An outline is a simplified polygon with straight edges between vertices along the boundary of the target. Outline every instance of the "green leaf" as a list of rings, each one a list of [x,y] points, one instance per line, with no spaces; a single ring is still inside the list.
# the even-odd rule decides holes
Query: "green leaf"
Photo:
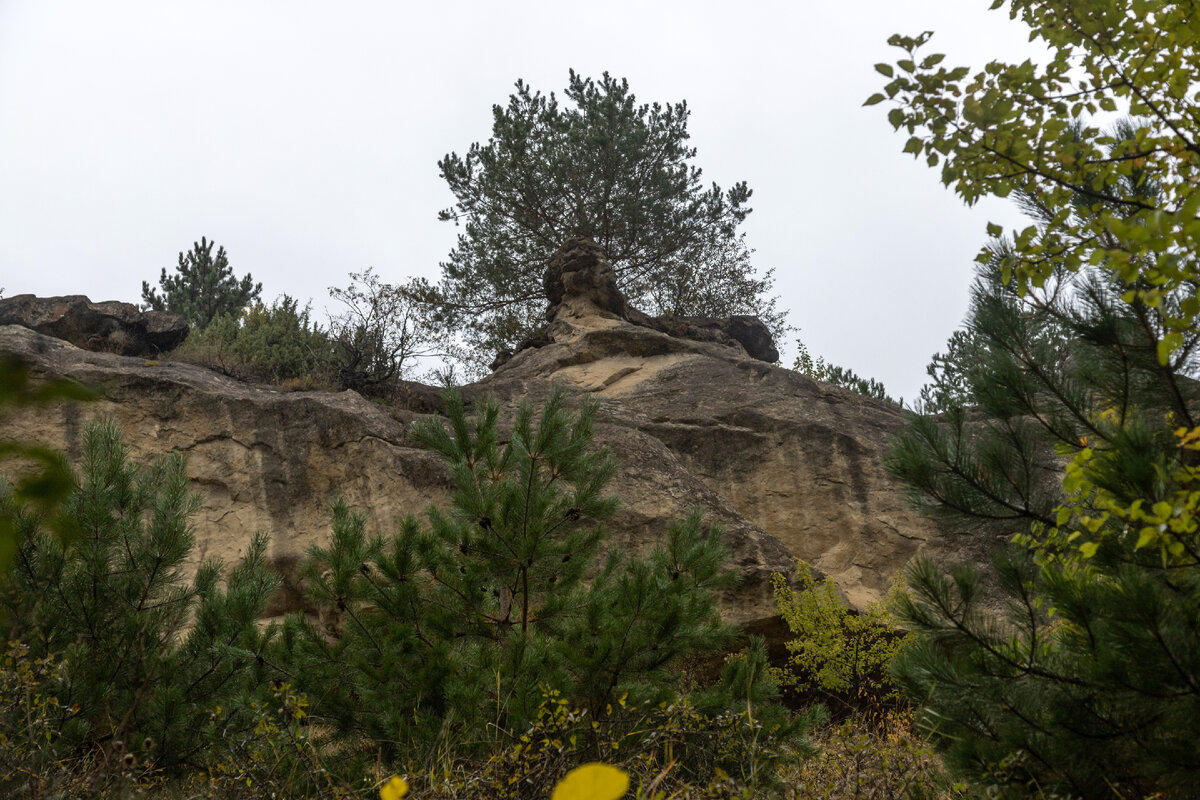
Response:
[[[1165,364],[1169,363],[1171,354],[1178,348],[1182,346],[1183,340],[1183,335],[1177,332],[1172,332],[1165,335],[1158,341],[1156,351],[1158,360],[1160,364]]]
[[[1139,533],[1139,536],[1135,545],[1135,549],[1141,549],[1155,542],[1158,538],[1158,530],[1152,527],[1143,527]]]
[[[885,96],[881,93],[875,93],[866,100],[863,105],[866,106],[872,106],[877,104],[885,100]]]
[[[874,67],[877,72],[889,78],[893,77],[894,73],[893,68],[888,63],[877,63]]]

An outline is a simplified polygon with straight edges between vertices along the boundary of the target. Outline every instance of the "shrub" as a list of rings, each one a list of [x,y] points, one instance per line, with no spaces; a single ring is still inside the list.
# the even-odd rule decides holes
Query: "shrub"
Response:
[[[194,544],[188,517],[198,508],[198,498],[190,492],[183,456],[166,456],[142,467],[131,463],[115,424],[91,423],[84,432],[79,482],[66,507],[83,535],[69,548],[44,531],[35,516],[19,515],[24,540],[12,570],[0,579],[0,609],[8,630],[26,645],[30,659],[55,658],[60,668],[45,690],[57,698],[45,743],[61,756],[84,756],[122,740],[124,754],[149,767],[168,770],[197,762],[207,745],[204,721],[215,704],[231,709],[245,726],[254,724],[245,711],[247,693],[253,689],[256,661],[270,636],[255,625],[276,582],[265,565],[266,537],[256,535],[222,587],[220,563],[205,561],[190,584],[183,581],[184,566]],[[0,492],[0,506],[12,495]]]
[[[416,360],[425,356],[441,355],[445,347],[440,341],[439,323],[431,299],[431,288],[418,278],[400,286],[385,284],[369,269],[361,273],[350,273],[351,285],[345,288],[330,288],[330,295],[343,304],[343,312],[331,318],[330,335],[332,342],[332,373],[340,389],[352,389],[369,396],[388,397],[401,379],[408,375]]]
[[[310,696],[314,718],[386,765],[404,759],[424,769],[445,758],[486,757],[503,749],[540,717],[539,703],[549,690],[586,716],[573,752],[599,756],[602,742],[643,723],[622,712],[678,701],[670,670],[689,654],[714,654],[730,635],[719,619],[711,590],[731,584],[720,532],[702,525],[698,513],[671,527],[664,541],[645,557],[610,551],[597,572],[604,536],[598,524],[616,505],[603,491],[615,467],[611,455],[589,445],[597,406],[587,403],[578,415],[566,412],[564,394],[554,393],[539,415],[523,406],[506,443],[501,444],[498,404],[486,403],[477,417],[468,420],[460,398],[448,394],[449,428],[436,421],[417,428],[415,439],[446,458],[454,486],[449,509],[431,509],[427,527],[410,516],[391,537],[367,537],[364,518],[340,503],[334,506],[334,534],[328,546],[313,548],[306,569],[312,599],[335,614],[327,629],[296,615],[286,620],[279,659],[292,662],[298,686]],[[771,700],[764,652],[758,669],[729,676],[741,682],[704,696],[707,713],[737,712]],[[795,732],[781,725],[754,734],[762,740]]]
[[[204,366],[242,380],[283,384],[293,388],[315,388],[328,385],[332,359],[332,345],[326,332],[310,320],[310,308],[300,310],[296,300],[285,294],[269,306],[255,304],[236,314],[217,317],[203,330],[193,332],[174,354],[175,358]]]
[[[842,712],[884,708],[900,702],[899,690],[889,674],[889,665],[903,643],[903,637],[896,628],[894,620],[884,605],[875,604],[858,613],[849,608],[840,596],[831,578],[817,583],[808,564],[798,562],[797,579],[801,590],[793,590],[783,575],[776,573],[772,578],[775,598],[780,615],[796,637],[787,642],[788,660],[775,674],[780,683],[801,692],[814,693]]]
[[[948,800],[970,796],[966,786],[948,782],[931,747],[912,728],[911,713],[892,713],[885,714],[853,715],[823,732],[815,741],[820,748],[817,757],[803,763],[794,777],[794,796],[827,800],[857,800],[864,797],[873,800],[919,800],[937,798]]]
[[[725,798],[755,796],[765,791],[783,789],[774,776],[774,769],[812,752],[805,741],[789,738],[777,726],[759,717],[764,711],[769,719],[779,706],[742,705],[741,709],[707,713],[685,696],[655,704],[631,705],[625,697],[619,698],[611,714],[622,719],[622,725],[600,724],[584,710],[571,705],[557,690],[547,689],[542,696],[535,721],[475,769],[431,773],[428,782],[431,796],[460,799],[497,800],[550,796],[552,788],[577,765],[586,762],[614,765],[630,775],[638,798]],[[767,656],[761,642],[750,651],[730,658],[731,665],[752,662],[765,673]],[[807,729],[820,720],[818,715],[808,715],[785,722],[788,727]]]
[[[211,709],[209,719],[209,737],[215,743],[202,771],[184,782],[189,788],[204,791],[206,796],[236,799],[319,797],[323,800],[339,800],[359,796],[349,784],[338,779],[326,765],[336,753],[307,722],[307,699],[286,683],[277,681],[271,684],[269,695],[250,703],[250,713],[256,724],[249,729],[220,706]],[[363,789],[370,785],[370,777],[364,774],[358,782]]]
[[[63,751],[59,746],[62,715],[78,713],[75,708],[64,708],[56,694],[63,687],[64,673],[61,663],[53,657],[33,658],[24,644],[12,640],[0,659],[0,797],[16,798],[126,797],[131,790],[145,792],[161,786],[163,781],[147,764],[128,751],[120,738],[79,751]]]

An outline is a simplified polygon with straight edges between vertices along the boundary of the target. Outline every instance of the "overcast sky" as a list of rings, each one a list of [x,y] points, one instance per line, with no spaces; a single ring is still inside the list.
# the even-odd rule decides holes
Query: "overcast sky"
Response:
[[[863,109],[862,101],[884,84],[872,64],[897,57],[885,43],[889,34],[936,31],[930,51],[948,53],[947,66],[1028,57],[1027,30],[981,0],[859,0],[855,2],[610,2],[573,6],[557,2],[322,2],[225,0],[0,0],[0,284],[5,294],[82,295],[140,303],[141,281],[152,282],[202,235],[225,246],[236,274],[253,273],[268,300],[284,292],[332,311],[327,287],[347,285],[347,274],[371,266],[388,282],[419,274],[436,279],[456,231],[435,215],[454,202],[435,165],[443,155],[489,138],[492,104],[506,102],[516,79],[561,95],[569,71],[627,77],[640,102],[689,102],[692,141],[705,179],[725,186],[744,179],[754,192],[746,233],[759,270],[776,269],[776,290],[811,352],[884,382],[892,394],[911,398],[924,381],[924,367],[965,315],[972,258],[986,239],[986,221],[1016,222],[1016,210],[998,201],[968,209],[923,164],[900,152],[905,140],[886,123],[886,105]]]

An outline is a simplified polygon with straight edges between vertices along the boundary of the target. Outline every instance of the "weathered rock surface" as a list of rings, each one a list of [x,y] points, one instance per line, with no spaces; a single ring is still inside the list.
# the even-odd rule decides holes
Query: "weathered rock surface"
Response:
[[[0,325],[20,325],[50,336],[67,341],[83,349],[129,356],[155,356],[170,351],[182,343],[189,333],[189,325],[182,316],[168,312],[139,310],[135,305],[117,301],[93,302],[83,295],[45,298],[25,294],[0,299]]]
[[[907,506],[902,488],[888,477],[882,463],[892,436],[905,422],[900,409],[753,359],[728,341],[664,332],[630,309],[623,318],[612,312],[613,303],[602,293],[598,301],[581,292],[552,307],[544,342],[517,353],[471,391],[485,390],[503,398],[541,399],[554,384],[603,398],[601,419],[620,432],[651,437],[663,447],[673,461],[715,493],[743,519],[784,546],[791,557],[801,558],[833,578],[851,602],[859,606],[881,599],[905,563],[922,548],[942,556],[959,555],[965,547],[986,550],[989,543],[952,538]],[[634,491],[662,495],[652,480]],[[588,278],[587,285],[603,285],[602,279]]]
[[[904,563],[920,549],[940,554],[963,547],[906,507],[901,489],[886,476],[881,462],[892,434],[903,422],[900,410],[751,358],[739,344],[685,338],[634,322],[615,312],[612,295],[562,294],[540,346],[522,350],[487,378],[462,390],[469,403],[493,395],[511,412],[520,402],[542,402],[554,385],[603,398],[596,439],[613,450],[622,466],[610,489],[623,499],[621,510],[607,525],[617,546],[646,549],[665,534],[667,524],[696,506],[725,528],[742,585],[721,600],[726,618],[751,630],[778,632],[769,582],[771,572],[790,571],[794,558],[804,559],[835,579],[850,601],[860,605],[881,598]],[[236,558],[256,529],[270,533],[275,562],[285,567],[329,534],[328,503],[339,494],[368,515],[370,526],[387,531],[395,518],[446,498],[448,478],[437,458],[410,445],[404,431],[421,413],[372,403],[353,393],[287,392],[239,383],[196,366],[89,352],[18,326],[0,327],[0,350],[22,353],[43,374],[69,377],[100,388],[100,402],[16,413],[0,421],[0,436],[39,440],[77,455],[84,420],[109,415],[122,425],[135,456],[178,450],[189,454],[189,473],[205,499],[196,526],[199,557]],[[603,273],[577,270],[563,285],[604,287]],[[280,598],[280,611],[295,599]]]
[[[711,342],[740,350],[755,359],[774,364],[780,358],[771,334],[765,324],[756,317],[744,315],[722,318],[688,316],[652,317],[632,307],[618,289],[615,273],[602,248],[587,237],[570,237],[550,258],[542,285],[550,304],[545,316],[552,325],[557,316],[578,315],[580,309],[591,309],[603,316],[618,319],[676,337],[702,342]],[[552,341],[546,327],[518,345],[516,352],[541,347]],[[494,371],[513,357],[513,352],[506,351],[499,354],[491,366]]]

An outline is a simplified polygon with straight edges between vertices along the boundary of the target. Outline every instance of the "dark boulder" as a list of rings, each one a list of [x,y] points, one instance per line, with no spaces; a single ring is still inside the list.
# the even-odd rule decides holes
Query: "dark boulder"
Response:
[[[83,295],[41,298],[29,293],[0,299],[0,325],[20,325],[46,335],[67,341],[82,349],[128,356],[153,357],[172,350],[185,340],[189,332],[189,325],[184,317],[170,312],[141,310],[132,304],[116,301],[93,302]]]
[[[627,302],[617,286],[615,273],[602,247],[587,237],[570,237],[549,259],[543,281],[544,288],[550,305],[547,315],[548,319],[552,319],[556,308],[568,297],[586,299],[598,308],[627,319]]]

